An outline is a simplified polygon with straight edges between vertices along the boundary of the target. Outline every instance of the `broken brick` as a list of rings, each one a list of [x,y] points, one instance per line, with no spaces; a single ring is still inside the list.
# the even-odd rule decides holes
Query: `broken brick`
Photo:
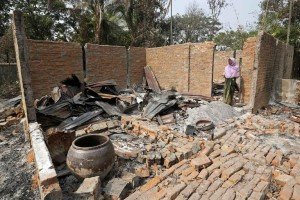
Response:
[[[195,169],[199,171],[204,168],[209,167],[207,166],[211,165],[212,161],[205,155],[202,155],[202,156],[195,158],[191,160],[191,164]]]

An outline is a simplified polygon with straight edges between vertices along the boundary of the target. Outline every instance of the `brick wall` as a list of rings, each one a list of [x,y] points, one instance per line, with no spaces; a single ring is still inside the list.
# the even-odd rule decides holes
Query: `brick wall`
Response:
[[[263,33],[259,33],[258,39],[258,43],[257,54],[255,63],[254,67],[253,80],[253,91],[252,95],[251,100],[253,106],[253,110],[254,114],[258,109],[268,105],[273,87],[273,83],[274,75],[275,64],[276,46],[276,39],[270,35],[266,33],[262,32]]]
[[[86,74],[87,82],[90,83],[113,79],[117,82],[119,88],[127,88],[127,55],[126,48],[122,46],[112,46],[102,45],[90,44],[86,44],[85,48],[86,60]]]
[[[146,50],[145,48],[135,47],[130,47],[129,51],[128,49],[129,59],[128,61],[129,65],[128,73],[129,83],[128,83],[131,87],[132,85],[133,84],[141,84],[143,80],[144,72],[144,68],[146,65]]]
[[[280,67],[285,65],[285,47],[286,47],[285,43],[281,42],[282,41],[277,41],[276,48],[275,56],[274,71],[274,77],[273,92],[271,96],[272,99],[278,99],[280,98],[280,94],[278,93],[281,89],[281,83],[282,83],[281,79],[283,78],[284,68],[285,67]]]
[[[295,79],[300,79],[300,48],[296,49],[295,50],[294,52],[293,65],[292,78]]]
[[[108,46],[89,44],[85,46],[86,56],[87,82],[94,82],[112,79],[116,80],[120,88],[124,88],[128,85],[137,84],[141,84],[144,74],[144,66],[151,66],[162,89],[170,89],[174,88],[180,92],[211,96],[213,65],[214,60],[215,70],[214,74],[219,74],[220,80],[224,70],[223,62],[234,53],[229,51],[225,52],[215,52],[215,56],[213,59],[214,51],[214,43],[210,42],[205,43],[189,44],[176,45],[149,49],[133,47],[128,50],[124,47],[118,46]],[[242,74],[243,78],[242,83],[244,102],[253,106],[254,111],[262,107],[267,105],[274,91],[277,91],[277,82],[285,77],[291,77],[293,54],[293,47],[278,41],[270,35],[261,32],[258,37],[248,38],[244,44],[243,52],[237,50],[236,57],[238,61],[242,54],[243,61],[242,68]],[[28,40],[29,52],[29,61],[34,97],[37,98],[50,93],[52,89],[62,80],[74,73],[83,81],[83,70],[82,49],[79,43],[70,43]]]
[[[212,92],[212,84],[213,66],[214,46],[216,45],[212,42],[204,42],[206,43],[192,44],[191,43],[190,52],[190,82],[189,93],[196,94],[200,94],[206,96],[211,96]]]
[[[241,50],[236,50],[236,60],[238,64],[240,64],[240,60],[242,57],[243,51]]]
[[[146,49],[146,53],[147,65],[151,67],[158,81],[161,88],[164,89],[169,89],[174,88],[180,92],[188,92],[188,83],[189,79],[188,75],[189,71],[189,50],[190,44],[183,44],[181,45],[175,45],[156,48],[150,48]]]
[[[241,85],[242,89],[242,96],[244,103],[248,104],[250,101],[251,94],[253,89],[252,88],[253,69],[254,65],[255,57],[257,42],[257,37],[251,37],[246,40],[243,46],[242,59],[242,66],[241,71],[242,77],[242,81]]]
[[[270,100],[278,99],[280,91],[282,79],[283,79],[285,75],[291,77],[292,71],[293,50],[293,46],[287,45],[268,34],[261,31],[257,37],[248,38],[244,44],[243,53],[242,65],[243,87],[243,94],[244,102],[249,104],[253,109],[254,114],[259,109],[268,105]]]
[[[294,51],[294,47],[278,40],[277,39],[275,56],[274,71],[274,77],[273,90],[271,96],[273,100],[281,100],[281,95],[280,95],[282,83],[282,79],[291,79],[292,77],[293,57]]]
[[[207,42],[205,43],[189,44],[175,45],[163,47],[146,49],[146,53],[147,65],[152,67],[152,69],[162,89],[169,89],[173,88],[180,92],[187,93],[191,93],[200,95],[211,96],[212,80],[213,53],[215,44],[211,42]]]
[[[284,44],[285,48],[284,47],[285,53],[284,51],[285,55],[285,63],[283,77],[285,79],[290,79],[292,78],[293,66],[294,49],[294,47],[293,46]]]
[[[228,50],[226,51],[215,51],[214,62],[214,66],[213,79],[215,83],[220,83],[224,82],[224,72],[225,66],[229,65],[228,64],[228,59],[229,57],[233,57],[234,51]],[[238,60],[237,61],[238,63]]]
[[[29,56],[29,63],[31,78],[32,87],[34,98],[39,98],[44,95],[48,94],[52,91],[53,87],[57,86],[59,82],[63,80],[72,74],[76,74],[83,82],[83,74],[82,49],[80,44],[76,43],[52,42],[48,41],[44,41],[28,40]]]

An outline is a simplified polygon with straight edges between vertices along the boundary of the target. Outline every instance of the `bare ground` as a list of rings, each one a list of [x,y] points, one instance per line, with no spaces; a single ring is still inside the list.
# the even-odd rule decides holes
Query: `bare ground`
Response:
[[[40,199],[39,194],[37,188],[32,188],[32,177],[34,173],[35,168],[33,163],[31,164],[28,163],[26,157],[28,152],[30,148],[29,143],[25,141],[22,125],[18,124],[19,125],[13,125],[0,132],[0,200],[23,199],[21,200],[30,199]]]

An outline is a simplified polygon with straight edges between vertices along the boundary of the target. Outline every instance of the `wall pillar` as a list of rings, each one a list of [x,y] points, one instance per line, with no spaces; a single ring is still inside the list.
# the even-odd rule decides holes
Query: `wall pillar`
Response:
[[[22,102],[25,115],[26,119],[26,127],[28,127],[28,123],[37,121],[36,120],[36,114],[34,106],[34,102],[33,93],[31,86],[31,79],[29,67],[29,62],[28,47],[27,40],[25,32],[23,15],[21,11],[14,11],[13,16],[13,34],[14,44],[16,55],[18,74],[20,85],[22,98]]]

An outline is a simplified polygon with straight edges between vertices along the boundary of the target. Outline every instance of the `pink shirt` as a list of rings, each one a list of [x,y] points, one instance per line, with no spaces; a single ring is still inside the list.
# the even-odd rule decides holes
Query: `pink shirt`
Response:
[[[240,76],[239,71],[239,66],[236,65],[234,66],[229,65],[225,67],[225,78],[238,78]]]

